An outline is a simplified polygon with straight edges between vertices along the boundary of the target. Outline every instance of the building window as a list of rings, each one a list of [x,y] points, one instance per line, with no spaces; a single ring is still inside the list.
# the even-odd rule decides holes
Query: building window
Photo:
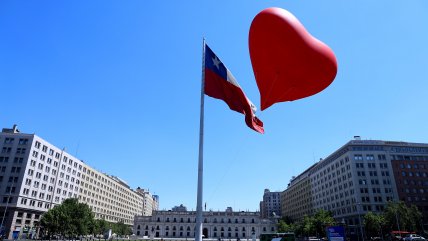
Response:
[[[16,153],[17,154],[25,154],[26,150],[26,148],[17,148]]]
[[[6,202],[11,203],[13,201],[13,197],[4,197],[3,199],[3,203],[8,203]]]
[[[359,179],[359,184],[362,185],[367,185],[367,181],[362,179]]]
[[[357,176],[366,176],[364,171],[358,171],[357,174]]]
[[[17,144],[22,145],[26,145],[28,143],[28,139],[21,139],[23,138],[19,139],[19,143]]]
[[[369,174],[371,176],[377,176],[377,171],[370,171]]]
[[[14,138],[5,138],[4,143],[5,144],[12,144],[14,140]]]
[[[363,160],[363,156],[361,155],[354,155],[354,160]],[[343,162],[342,160],[341,165]]]

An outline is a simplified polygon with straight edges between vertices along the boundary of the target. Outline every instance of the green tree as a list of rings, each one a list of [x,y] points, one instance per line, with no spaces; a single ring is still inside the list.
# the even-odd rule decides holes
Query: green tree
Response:
[[[131,227],[125,224],[124,223],[123,221],[119,221],[119,222],[113,224],[112,227],[112,232],[117,234],[118,235],[128,235],[132,234],[132,232]]]
[[[411,226],[414,230],[419,232],[422,231],[423,231],[423,226],[422,222],[423,216],[422,214],[417,207],[413,203],[408,209],[408,213],[410,217],[411,222]]]
[[[310,236],[314,236],[316,233],[316,229],[315,224],[314,217],[313,217],[306,215],[305,215],[301,221],[296,225],[295,231],[297,235]]]
[[[96,220],[95,221],[95,226],[93,234],[98,235],[102,234],[110,228],[110,223],[103,219],[98,219]]]
[[[319,210],[314,216],[311,216],[305,215],[303,219],[296,224],[295,224],[294,228],[296,235],[311,236],[324,237],[326,236],[325,229],[328,226],[335,224],[335,221],[333,217],[331,212],[323,210]]]
[[[88,205],[83,203],[79,203],[77,199],[66,199],[61,206],[63,208],[69,222],[69,236],[78,235],[85,235],[89,233],[89,228],[92,224],[94,219],[93,213]]]
[[[92,225],[93,227],[94,218],[90,208],[87,204],[79,203],[77,199],[71,198],[65,200],[62,204],[56,206],[44,214],[41,219],[41,226],[47,231],[49,236],[55,234],[59,234],[63,236],[74,237],[76,236],[88,234]]]
[[[397,229],[408,231],[420,231],[421,229],[420,221],[422,217],[421,213],[416,206],[412,205],[409,208],[404,202],[400,201],[401,202],[389,202],[384,212],[384,216],[386,224],[394,230],[399,230]]]
[[[321,209],[315,214],[314,219],[314,224],[316,232],[316,234],[319,238],[320,236],[324,237],[326,236],[325,229],[328,226],[334,225],[335,221],[330,211],[323,210]]]
[[[59,233],[60,227],[60,219],[59,221],[60,215],[59,213],[60,211],[58,207],[60,206],[57,206],[51,209],[43,215],[40,221],[40,224],[43,228],[47,235],[50,237],[55,234]]]
[[[282,233],[285,232],[294,232],[295,230],[295,228],[293,224],[289,224],[285,222],[285,221],[281,219],[280,221],[279,219],[278,226],[278,232]]]
[[[382,230],[385,226],[385,219],[383,215],[381,214],[377,214],[370,212],[369,212],[365,214],[364,219],[364,224],[366,232],[366,236],[371,237],[383,237],[384,230],[383,232]]]

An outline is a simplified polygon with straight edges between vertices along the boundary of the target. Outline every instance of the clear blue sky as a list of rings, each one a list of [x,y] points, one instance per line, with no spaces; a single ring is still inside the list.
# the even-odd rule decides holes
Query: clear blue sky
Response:
[[[222,210],[231,205],[236,210],[258,210],[264,187],[279,192],[285,189],[291,177],[300,173],[320,158],[324,158],[356,135],[366,139],[378,139],[428,143],[428,1],[422,1],[226,1],[15,1],[1,0],[0,8],[0,127],[10,127],[16,123],[22,132],[35,133],[59,147],[66,147],[69,152],[101,171],[124,178],[133,188],[143,187],[160,196],[160,207],[165,210],[182,203],[191,210],[196,208],[196,196],[202,44],[202,36],[234,75],[251,100],[259,107],[260,99],[249,56],[248,34],[251,21],[257,13],[268,7],[281,7],[293,13],[313,35],[330,46],[338,59],[339,70],[336,80],[320,94],[298,101],[277,104],[257,115],[264,121],[266,134],[261,135],[246,127],[243,115],[229,110],[222,101],[207,97],[205,108],[205,172],[204,199],[208,209]]]

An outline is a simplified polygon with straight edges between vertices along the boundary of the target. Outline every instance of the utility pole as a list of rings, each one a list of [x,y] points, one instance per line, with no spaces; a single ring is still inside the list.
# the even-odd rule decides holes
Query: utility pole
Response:
[[[364,237],[363,232],[362,222],[360,210],[359,205],[360,207],[361,203],[356,203],[357,205],[358,216],[359,218],[359,222],[361,237],[362,241],[364,241]]]
[[[0,226],[1,229],[4,229],[4,222],[8,207],[8,205],[10,201],[12,190],[14,186],[14,178],[12,178],[12,182],[9,192],[8,197],[2,219]]]

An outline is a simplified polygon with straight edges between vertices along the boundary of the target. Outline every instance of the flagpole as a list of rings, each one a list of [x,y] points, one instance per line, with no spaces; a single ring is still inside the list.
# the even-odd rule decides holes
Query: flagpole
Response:
[[[203,148],[204,114],[204,99],[205,93],[204,95],[205,75],[205,38],[203,38],[203,51],[202,68],[201,91],[200,117],[200,123],[199,146],[198,170],[197,200],[196,217],[196,230],[195,241],[202,241],[202,221],[203,217],[202,213],[203,191]]]

